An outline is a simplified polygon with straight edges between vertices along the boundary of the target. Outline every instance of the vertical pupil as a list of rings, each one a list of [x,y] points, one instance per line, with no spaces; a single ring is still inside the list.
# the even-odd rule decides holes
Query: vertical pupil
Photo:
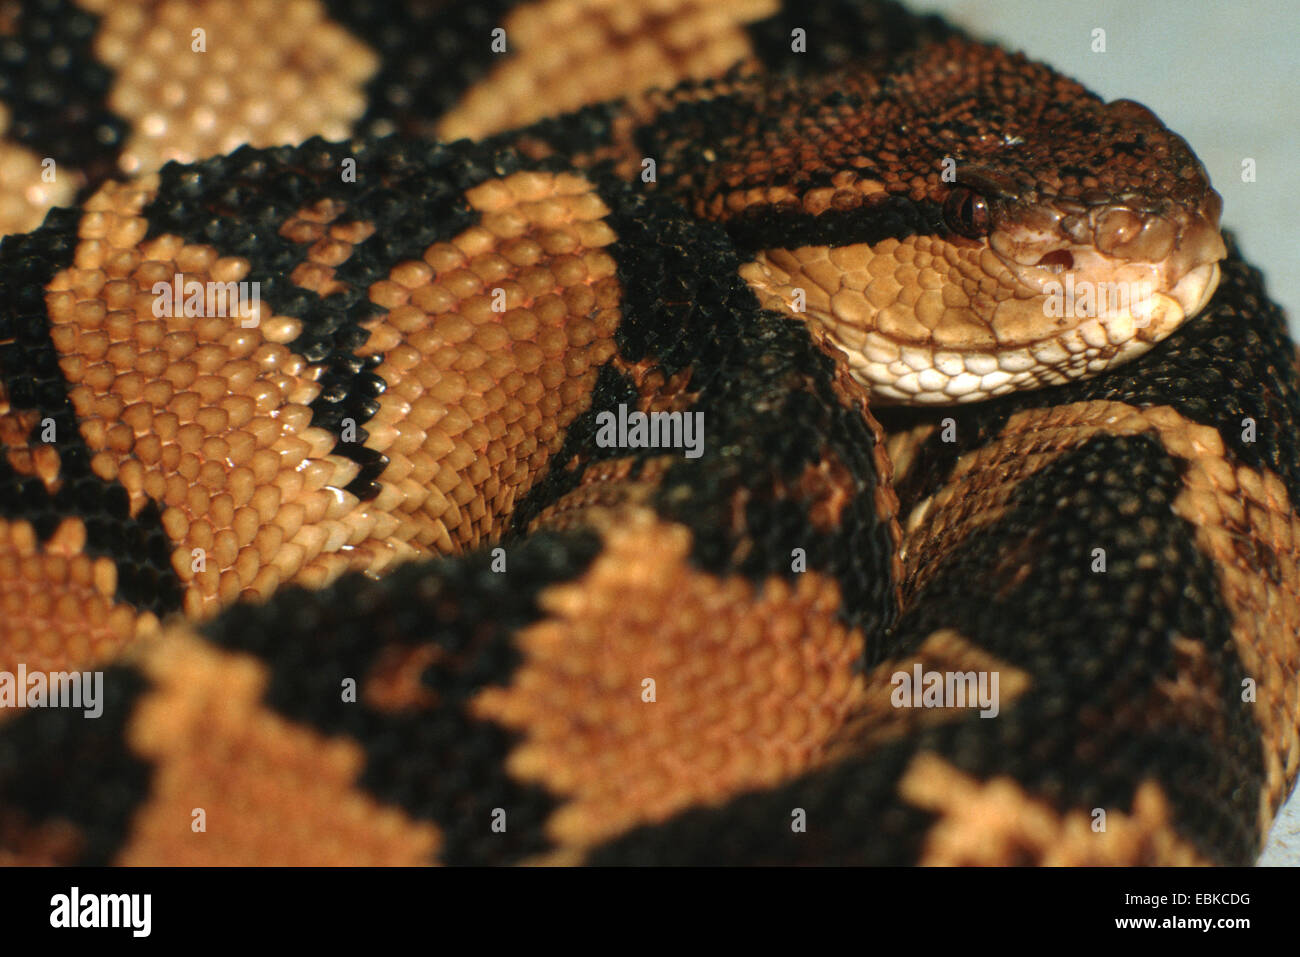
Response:
[[[966,188],[958,188],[949,196],[945,208],[945,218],[954,232],[974,238],[984,234],[987,220],[987,212],[983,197],[976,191]]]

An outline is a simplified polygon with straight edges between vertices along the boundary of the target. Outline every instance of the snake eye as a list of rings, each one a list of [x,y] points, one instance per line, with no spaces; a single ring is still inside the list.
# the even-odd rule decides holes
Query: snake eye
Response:
[[[991,225],[988,204],[984,197],[971,189],[958,186],[950,192],[944,204],[944,216],[946,224],[955,233],[973,239],[981,238],[988,233]]]

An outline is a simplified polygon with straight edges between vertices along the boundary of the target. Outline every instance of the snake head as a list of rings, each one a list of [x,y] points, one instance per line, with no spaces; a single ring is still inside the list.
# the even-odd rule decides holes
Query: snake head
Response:
[[[1227,253],[1219,228],[1222,201],[1192,150],[1142,105],[1125,99],[1106,104],[1088,99],[1085,108],[1066,119],[1012,136],[1012,160],[1000,162],[997,152],[961,164],[944,200],[944,223],[956,244],[967,239],[992,252],[997,262],[981,256],[983,268],[1015,291],[1008,304],[985,315],[999,347],[1025,353],[1054,372],[1096,373],[1158,342],[1205,306],[1219,281],[1219,262]]]
[[[772,308],[802,288],[808,304],[802,319],[847,355],[857,377],[881,399],[939,403],[962,402],[1096,374],[1143,352],[1205,306],[1217,285],[1225,246],[1219,231],[1221,200],[1191,148],[1144,106],[1124,99],[1108,104],[1075,82],[1020,55],[959,39],[930,45],[874,73],[846,72],[832,78],[782,144],[763,131],[757,135],[777,187],[745,193],[756,201],[737,204],[735,188],[715,208],[754,260],[741,273]],[[718,171],[733,188],[762,167],[757,150],[746,147],[736,164]],[[791,239],[778,234],[782,214]]]

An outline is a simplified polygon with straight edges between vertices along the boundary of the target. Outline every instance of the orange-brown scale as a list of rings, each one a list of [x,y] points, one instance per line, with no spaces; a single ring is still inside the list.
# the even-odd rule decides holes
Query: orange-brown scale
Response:
[[[313,282],[317,281],[319,277],[317,275],[317,278],[313,278],[313,280],[308,280]],[[314,240],[313,242],[315,242]]]
[[[310,244],[306,260],[298,265],[289,276],[295,285],[323,296],[345,291],[349,286],[335,278],[335,269],[351,256],[356,246],[374,234],[374,225],[366,222],[335,222],[347,208],[346,204],[338,200],[326,198],[301,211],[279,228],[280,235],[296,243]]]
[[[417,551],[453,552],[499,534],[501,522],[557,449],[565,426],[585,408],[597,368],[613,355],[619,296],[613,261],[603,250],[614,238],[601,219],[607,211],[586,181],[569,175],[521,174],[471,190],[468,200],[482,213],[481,224],[427,250],[422,261],[399,264],[368,293],[386,312],[368,324],[372,336],[361,353],[385,355],[376,372],[389,386],[369,427],[368,446],[390,457],[379,498],[362,503],[345,490],[357,465],[332,453],[337,438],[309,423],[320,370],[290,350],[301,322],[262,311],[256,328],[243,329],[237,317],[154,316],[152,286],[181,274],[186,281],[236,282],[247,274],[249,264],[165,234],[142,243],[145,227],[140,212],[154,185],[107,186],[87,204],[74,265],[51,281],[48,298],[53,337],[97,475],[123,482],[135,513],[150,499],[162,505],[162,523],[176,545],[172,566],[187,587],[185,610],[196,617],[241,597],[266,597],[283,581],[320,585],[349,566],[377,570]],[[328,270],[344,262],[372,228],[363,223],[332,223],[342,211],[338,204],[318,203],[282,228],[293,239],[313,242],[306,264]],[[505,293],[505,312],[491,310],[495,288]]]
[[[11,125],[10,110],[0,102],[0,236],[28,231],[37,227],[50,207],[70,205],[84,179],[74,170],[42,165],[45,158],[20,145],[4,139]],[[46,173],[53,172],[53,179],[47,182]]]
[[[912,236],[899,240],[887,239],[876,245],[819,246],[788,250],[770,250],[741,272],[767,307],[790,313],[795,287],[804,290],[807,310],[826,316],[838,341],[856,350],[866,346],[866,332],[872,327],[896,342],[993,351],[999,346],[1019,345],[1035,340],[1029,331],[1007,325],[1012,317],[998,323],[998,305],[1007,300],[1030,298],[1034,291],[1017,283],[1005,265],[990,251],[972,243],[958,245],[927,236]],[[957,309],[993,316],[987,328],[955,320]]]
[[[632,364],[620,356],[615,356],[612,362],[613,368],[627,376],[637,392],[637,410],[645,413],[658,412],[684,411],[690,408],[697,396],[690,389],[692,371],[689,367],[670,376],[654,361],[647,358]]]
[[[999,707],[1009,707],[1034,683],[1028,673],[996,658],[954,629],[937,629],[921,641],[914,652],[889,659],[874,666],[867,672],[850,718],[836,735],[826,757],[826,763],[865,756],[884,743],[904,739],[924,728],[963,720],[967,714],[962,709],[899,707],[893,702],[897,687],[893,677],[901,672],[910,677],[917,664],[925,672],[955,673],[980,672],[999,674]]]
[[[561,847],[585,849],[639,824],[657,822],[688,806],[720,802],[742,790],[774,784],[816,763],[858,696],[862,679],[855,666],[862,654],[862,634],[836,620],[841,601],[837,584],[812,571],[792,583],[773,577],[757,586],[739,575],[720,580],[691,566],[689,529],[664,522],[645,508],[631,507],[589,517],[604,530],[604,549],[581,580],[548,588],[538,600],[547,617],[516,636],[525,661],[508,687],[485,689],[471,704],[476,717],[499,722],[523,736],[505,765],[517,779],[539,783],[565,800],[546,825],[547,835]],[[643,700],[646,678],[655,682],[655,701]]]
[[[593,103],[655,87],[671,87],[685,79],[716,76],[753,53],[744,25],[777,12],[777,0],[669,0],[644,7],[609,0],[541,0],[520,5],[501,21],[511,53],[437,123],[437,134],[444,139],[478,138]]]
[[[230,151],[241,145],[274,146],[299,143],[316,134],[335,139],[345,138],[366,107],[363,86],[379,65],[375,52],[330,21],[318,0],[297,0],[269,5],[256,0],[220,0],[196,10],[190,4],[168,0],[79,0],[82,6],[102,17],[94,45],[96,58],[116,73],[107,104],[133,125],[119,157],[120,171],[132,176],[152,172],[169,160],[185,162]],[[203,29],[205,50],[196,50],[195,29]]]
[[[421,710],[429,711],[438,705],[437,696],[423,683],[422,678],[429,666],[442,660],[445,656],[441,648],[433,644],[423,644],[411,647],[387,646],[380,651],[378,659],[362,685],[362,700],[375,710],[393,713]]]
[[[500,4],[508,49],[499,55],[479,32],[482,14],[472,3],[438,5],[402,0],[383,9],[299,0],[271,7],[256,0],[226,0],[195,6],[182,0],[75,0],[76,6],[97,16],[91,35],[60,6],[35,11],[13,7],[7,27],[30,58],[54,51],[51,77],[67,85],[60,57],[71,51],[81,70],[107,72],[111,83],[102,93],[91,82],[71,85],[93,101],[71,103],[49,123],[53,141],[69,126],[78,138],[53,184],[43,183],[39,152],[9,143],[0,146],[0,172],[14,187],[3,195],[0,231],[33,229],[51,203],[67,203],[88,181],[93,188],[114,172],[149,173],[169,159],[199,159],[246,142],[261,145],[295,144],[314,134],[338,139],[353,133],[381,134],[397,130],[430,138],[481,137],[525,122],[687,79],[717,77],[742,62],[747,72],[774,70],[820,71],[835,63],[870,59],[953,32],[934,18],[914,18],[897,8],[866,3],[794,12],[775,0],[668,0],[643,9],[605,0],[550,0]],[[790,56],[790,28],[797,24],[808,33],[808,53]],[[440,50],[439,71],[429,76],[427,50]],[[197,28],[204,29],[204,52],[195,50]],[[34,22],[37,13],[50,17],[56,29]]]
[[[587,180],[570,174],[520,173],[470,189],[466,199],[481,215],[480,222],[455,238],[429,247],[421,260],[400,264],[370,291],[370,300],[388,311],[366,325],[371,335],[358,354],[385,356],[374,371],[388,386],[368,427],[368,445],[389,458],[380,496],[367,506],[396,517],[398,539],[447,555],[497,537],[514,505],[544,473],[569,424],[588,407],[598,368],[614,356],[621,295],[613,259],[605,249],[616,239],[604,219],[608,211]]]
[[[367,530],[348,515],[356,500],[340,491],[355,475],[356,465],[330,453],[336,441],[326,430],[310,426],[309,404],[317,393],[316,371],[286,346],[297,334],[300,321],[261,310],[256,327],[245,329],[239,316],[156,316],[154,283],[172,284],[177,273],[187,282],[235,282],[247,275],[249,263],[165,234],[144,242],[146,224],[139,212],[156,186],[147,179],[134,186],[109,184],[87,202],[74,263],[51,280],[46,299],[54,342],[96,475],[123,483],[134,515],[150,500],[160,504],[164,529],[176,545],[172,568],[187,587],[184,608],[192,616],[202,616],[242,596],[267,597],[283,580],[315,581],[307,564],[322,552],[332,552]]]
[[[1022,198],[1140,195],[1144,206],[1172,202],[1198,204],[1206,188],[1203,172],[1187,144],[1144,112],[1100,101],[1076,82],[1022,56],[964,39],[927,45],[890,63],[886,69],[854,67],[818,77],[780,78],[750,87],[741,104],[722,104],[720,110],[681,115],[661,130],[660,169],[674,171],[660,180],[677,195],[689,196],[698,215],[725,220],[760,207],[780,207],[786,214],[858,209],[885,193],[919,201],[943,202],[951,186],[939,176],[944,156],[955,159],[959,183],[966,169],[978,170]],[[687,152],[725,139],[728,146],[709,164],[686,163]],[[699,87],[671,91],[656,112],[668,116],[671,105],[703,96]],[[1173,169],[1173,175],[1154,175],[1158,169]]]
[[[941,426],[934,423],[925,422],[889,433],[886,448],[891,465],[892,485],[906,480],[915,462],[919,451],[930,439]]]
[[[645,459],[622,458],[609,461],[593,462],[586,466],[576,487],[557,501],[541,510],[529,525],[528,532],[544,529],[555,531],[587,527],[591,520],[591,509],[605,510],[628,505],[648,505],[664,476],[677,460],[674,455]]]
[[[1209,736],[1218,743],[1223,743],[1229,731],[1224,720],[1223,700],[1214,693],[1215,683],[1214,665],[1208,658],[1204,643],[1176,634],[1172,639],[1175,662],[1173,678],[1161,677],[1154,684],[1154,693],[1144,701],[1132,703],[1133,723],[1138,726],[1156,724],[1196,729],[1197,733]],[[1099,722],[1105,719],[1102,715],[1094,713],[1088,717]],[[1086,723],[1088,718],[1081,716],[1081,721]]]
[[[1212,863],[1175,831],[1172,808],[1158,783],[1147,780],[1138,787],[1130,814],[1112,809],[1107,813],[1105,830],[1094,830],[1095,817],[1081,809],[1062,814],[1024,790],[1020,784],[1009,777],[983,781],[962,772],[941,757],[923,752],[914,760],[899,783],[900,793],[913,805],[934,812],[939,818],[927,834],[919,864],[937,866],[1009,866],[1020,865],[1067,866],[1192,866]]]
[[[42,417],[39,412],[33,410],[25,411],[12,409],[0,388],[0,448],[4,449],[9,466],[19,475],[39,478],[51,496],[61,487],[60,470],[60,457],[55,443],[41,441],[37,438],[42,432]]]
[[[269,676],[266,666],[250,655],[219,651],[180,626],[140,653],[139,665],[154,687],[139,700],[126,733],[129,749],[152,764],[154,777],[148,799],[135,814],[116,864],[220,865],[233,862],[329,865],[409,865],[432,862],[441,843],[437,827],[377,802],[358,785],[367,757],[359,744],[343,736],[328,736],[285,719],[263,703]]]
[[[14,673],[21,664],[31,672],[51,672],[102,664],[116,657],[137,635],[153,633],[159,624],[151,613],[142,613],[116,599],[117,570],[111,558],[88,555],[85,550],[86,529],[82,519],[66,518],[47,541],[40,542],[30,522],[0,518],[0,671]],[[16,713],[0,708],[0,722]]]
[[[843,464],[832,452],[816,465],[807,467],[797,481],[797,498],[809,502],[809,520],[814,527],[823,532],[829,532],[839,525],[841,513],[852,496],[852,478]]]

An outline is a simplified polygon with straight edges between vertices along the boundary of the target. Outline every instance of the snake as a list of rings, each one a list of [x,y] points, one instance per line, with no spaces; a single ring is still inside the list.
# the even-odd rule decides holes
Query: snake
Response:
[[[38,0],[0,5],[0,476],[0,861],[12,864],[920,864],[1250,864],[1300,767],[1300,374],[1284,316],[1220,222],[1222,203],[1190,146],[1141,103],[1103,99],[1043,64],[891,3],[862,0],[490,0],[482,2]]]

